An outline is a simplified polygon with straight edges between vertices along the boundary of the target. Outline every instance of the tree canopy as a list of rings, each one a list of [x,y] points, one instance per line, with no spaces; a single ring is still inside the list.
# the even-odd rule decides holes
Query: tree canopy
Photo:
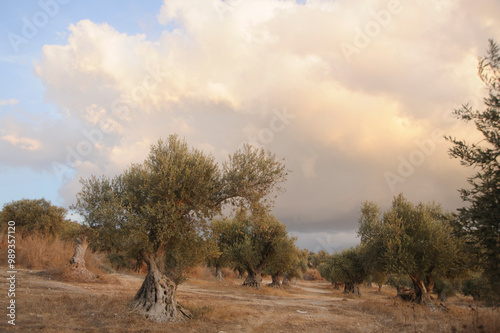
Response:
[[[266,274],[271,275],[272,279],[271,285],[278,288],[281,286],[281,277],[286,277],[285,282],[286,284],[290,279],[299,277],[302,269],[306,270],[305,263],[304,253],[299,250],[295,243],[297,238],[293,237],[280,237],[276,243],[276,254],[271,257],[263,272]]]
[[[26,235],[34,233],[39,233],[43,235],[54,237],[60,235],[64,230],[66,222],[65,217],[67,212],[66,209],[53,205],[48,200],[43,199],[22,199],[5,204],[0,214],[0,220],[3,226],[9,221],[15,221],[18,232],[22,235]]]
[[[360,296],[359,284],[363,282],[368,275],[366,270],[364,258],[359,246],[352,248],[343,250],[339,253],[335,253],[327,257],[325,261],[319,266],[319,270],[322,276],[327,280],[333,283],[339,282],[344,284],[344,293],[351,293]]]
[[[467,122],[473,122],[476,128],[483,138],[477,142],[469,142],[465,140],[448,137],[446,138],[454,144],[449,152],[450,156],[460,160],[462,165],[473,168],[476,172],[468,180],[470,188],[460,190],[461,198],[468,204],[460,210],[460,217],[457,221],[457,229],[464,234],[469,237],[470,250],[474,250],[486,274],[489,278],[491,289],[498,297],[500,285],[500,146],[500,49],[494,41],[490,40],[487,56],[480,59],[478,69],[479,77],[488,89],[488,96],[484,98],[485,110],[475,110],[469,105],[465,105],[454,111],[457,118]]]
[[[455,234],[451,224],[453,216],[443,211],[439,205],[433,203],[413,205],[401,194],[393,199],[391,208],[380,216],[380,210],[375,203],[365,203],[362,208],[362,213],[358,232],[361,238],[361,244],[368,257],[375,258],[380,266],[380,270],[398,274],[408,275],[412,280],[415,290],[415,301],[424,303],[428,298],[426,286],[432,289],[434,277],[456,274],[462,268],[464,257],[460,240]]]
[[[261,288],[262,282],[262,274],[265,268],[279,255],[283,245],[288,241],[288,236],[285,225],[280,222],[277,218],[265,210],[259,210],[255,211],[250,214],[243,210],[238,212],[235,221],[237,228],[232,228],[240,234],[230,238],[239,240],[228,248],[232,262],[236,265],[245,269],[248,274],[246,279],[244,285],[256,288]]]

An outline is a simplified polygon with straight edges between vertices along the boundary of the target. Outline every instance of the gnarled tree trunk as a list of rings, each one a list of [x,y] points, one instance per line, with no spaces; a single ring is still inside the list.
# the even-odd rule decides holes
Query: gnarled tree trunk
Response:
[[[72,257],[69,262],[71,266],[71,275],[77,278],[88,280],[92,280],[97,277],[91,272],[87,270],[84,257],[88,246],[90,243],[85,235],[80,237],[76,239],[77,244],[75,246],[75,251]]]
[[[247,286],[259,289],[263,288],[262,287],[262,272],[258,270],[248,269],[248,274],[243,284],[243,286]]]
[[[356,284],[350,281],[346,282],[345,283],[343,294],[354,294],[358,296],[358,297],[361,296],[359,286]]]
[[[148,273],[140,289],[136,294],[131,306],[135,312],[155,322],[162,322],[182,320],[182,311],[179,311],[175,297],[176,287],[175,283],[164,275],[159,269],[156,264],[154,256],[144,254],[142,259],[146,262],[148,269]]]
[[[82,237],[76,239],[77,244],[75,246],[75,250],[74,254],[70,260],[70,264],[76,268],[85,268],[85,260],[84,258],[86,250],[89,244],[89,243],[86,236],[80,236]]]
[[[281,287],[281,282],[279,278],[279,275],[272,275],[272,281],[269,285],[270,287],[279,288]]]
[[[413,283],[414,287],[415,296],[414,301],[415,302],[419,304],[425,304],[430,302],[431,300],[426,288],[423,280],[421,279],[416,275],[410,275],[410,277]]]

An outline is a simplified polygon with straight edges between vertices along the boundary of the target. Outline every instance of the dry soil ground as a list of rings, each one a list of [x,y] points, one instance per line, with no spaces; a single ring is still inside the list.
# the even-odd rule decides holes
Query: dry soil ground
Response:
[[[395,291],[388,287],[379,294],[376,288],[362,287],[362,298],[345,297],[328,283],[299,281],[297,285],[285,290],[277,290],[268,287],[258,290],[241,287],[241,280],[232,280],[227,283],[221,283],[211,279],[192,279],[178,287],[177,301],[192,311],[194,318],[188,322],[158,324],[132,314],[127,306],[142,283],[144,276],[131,274],[109,274],[107,283],[81,283],[58,281],[41,271],[19,270],[16,277],[16,327],[7,324],[7,274],[4,266],[1,271],[2,314],[0,324],[0,331],[39,332],[233,332],[450,332],[495,332],[500,323],[498,310],[478,307],[468,298],[453,298],[446,304],[446,308],[430,309],[405,303],[395,298]]]

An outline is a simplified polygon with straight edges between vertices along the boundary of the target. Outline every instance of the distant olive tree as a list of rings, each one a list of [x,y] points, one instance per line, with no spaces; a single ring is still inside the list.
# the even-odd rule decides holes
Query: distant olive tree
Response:
[[[308,268],[307,264],[307,260],[309,251],[306,249],[299,250],[297,247],[293,253],[294,253],[292,266],[283,274],[282,285],[290,285],[292,279],[302,279]]]
[[[365,279],[368,275],[365,264],[362,251],[359,247],[355,247],[343,250],[339,253],[335,253],[331,255],[319,266],[319,270],[323,278],[333,283],[339,282],[344,284],[344,293],[349,294],[361,295],[359,286]]]
[[[313,252],[309,252],[308,255],[308,267],[311,268],[317,269],[329,256],[328,252],[325,251],[325,250],[321,250],[317,253]]]
[[[303,254],[297,247],[295,243],[297,239],[294,237],[286,237],[279,239],[276,243],[276,254],[268,262],[264,271],[264,274],[270,275],[272,279],[270,286],[277,288],[280,288],[282,284],[282,277],[287,285],[291,279],[299,277],[301,273],[302,263],[305,267],[305,261],[302,255]]]
[[[210,229],[209,238],[215,247],[214,253],[210,256],[207,259],[209,266],[214,267],[216,279],[221,281],[224,280],[222,274],[222,268],[226,267],[230,267],[232,268],[238,265],[232,261],[232,255],[231,251],[232,247],[243,241],[245,232],[245,226],[237,221],[236,219],[222,218],[214,219],[210,224]]]
[[[232,262],[239,267],[243,267],[247,272],[247,277],[242,285],[260,289],[262,286],[262,275],[267,266],[274,261],[276,257],[283,255],[284,245],[289,241],[285,225],[275,217],[265,210],[254,210],[250,215],[245,211],[240,211],[235,218],[235,222],[238,226],[237,230],[242,233],[240,237],[236,236],[240,240],[228,248]]]

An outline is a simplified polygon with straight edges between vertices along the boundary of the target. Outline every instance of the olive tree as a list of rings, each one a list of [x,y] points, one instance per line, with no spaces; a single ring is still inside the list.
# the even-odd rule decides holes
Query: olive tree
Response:
[[[353,247],[355,248],[344,249],[339,253],[335,253],[327,258],[319,267],[319,270],[323,278],[333,283],[340,282],[344,284],[344,294],[353,294],[360,296],[359,284],[361,284],[367,276],[367,272],[363,255],[359,247]]]
[[[198,249],[189,245],[192,240],[199,240],[206,231],[207,221],[220,213],[223,205],[228,202],[253,204],[266,198],[287,177],[283,163],[270,153],[252,148],[247,145],[233,154],[221,170],[213,158],[194,148],[190,148],[184,140],[172,135],[166,141],[160,140],[152,147],[144,163],[132,165],[121,174],[112,178],[96,177],[81,181],[83,186],[77,197],[77,203],[73,208],[83,216],[86,222],[96,233],[100,246],[118,249],[126,249],[131,255],[138,256],[147,264],[148,273],[132,304],[134,310],[157,322],[174,321],[182,317],[183,310],[177,306],[175,295],[176,285],[165,273],[168,268],[171,277],[179,277],[178,282],[182,280],[182,272],[174,270],[180,267],[185,268],[199,261],[197,256],[190,256]],[[191,257],[185,261],[186,254]]]
[[[461,239],[456,236],[451,224],[452,215],[444,212],[440,206],[434,203],[413,205],[401,194],[393,199],[391,208],[380,216],[380,209],[373,203],[365,203],[362,210],[359,232],[361,236],[361,245],[368,257],[376,258],[385,271],[390,273],[407,275],[413,283],[415,294],[414,300],[418,303],[426,303],[430,298],[427,292],[433,289],[433,282],[436,277],[447,276],[454,274],[461,269],[465,255],[462,251]]]
[[[307,260],[308,260],[308,267],[316,269],[317,268],[329,257],[329,253],[324,250],[321,250],[317,253],[313,252],[309,252]]]
[[[66,213],[66,209],[51,204],[51,202],[43,198],[41,199],[23,199],[6,203],[0,213],[0,222],[4,225],[10,221],[16,221],[17,232],[21,235],[25,236],[30,234],[37,233],[54,238],[60,235],[64,230],[66,222],[65,217]]]
[[[207,259],[209,265],[215,268],[215,275],[217,280],[224,280],[222,274],[222,267],[231,267],[235,266],[231,259],[232,257],[230,249],[235,245],[242,241],[245,233],[243,224],[239,223],[236,219],[218,218],[210,222],[210,239],[215,246],[215,253]]]
[[[299,279],[303,278],[303,274],[307,271],[308,267],[307,265],[308,261],[307,260],[309,252],[307,249],[300,250],[297,248],[295,248],[293,259],[292,265],[287,269],[283,275],[282,285],[290,285],[292,279]]]
[[[267,266],[275,257],[280,255],[283,243],[287,241],[288,236],[285,225],[281,223],[278,219],[265,210],[256,210],[250,214],[240,211],[235,218],[235,222],[239,225],[239,229],[242,234],[239,241],[230,247],[231,260],[237,265],[244,268],[248,274],[242,285],[260,289],[262,286],[262,273]]]
[[[301,251],[295,246],[296,238],[294,237],[284,237],[276,241],[276,253],[268,262],[264,271],[264,273],[271,276],[272,280],[270,286],[277,288],[281,288],[281,277],[286,277],[287,281],[295,276],[299,272],[296,272],[297,266],[300,262]]]
[[[467,205],[460,209],[460,217],[457,221],[457,229],[468,238],[470,251],[476,254],[477,260],[481,265],[489,281],[491,291],[494,297],[500,299],[500,237],[500,49],[494,41],[490,39],[488,54],[479,60],[479,76],[488,90],[488,96],[484,98],[485,110],[478,111],[466,104],[454,112],[457,118],[467,122],[473,122],[481,137],[475,143],[450,137],[446,138],[454,144],[449,152],[450,156],[460,160],[463,166],[474,168],[475,172],[468,180],[470,188],[460,190],[461,197]]]

